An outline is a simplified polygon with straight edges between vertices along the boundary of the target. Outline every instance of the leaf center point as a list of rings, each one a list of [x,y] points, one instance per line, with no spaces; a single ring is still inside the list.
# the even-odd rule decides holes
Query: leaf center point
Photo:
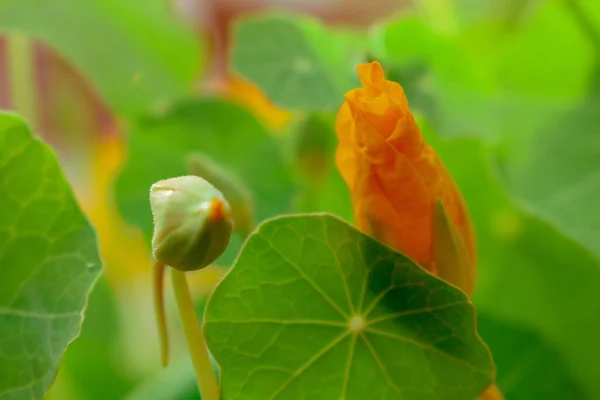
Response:
[[[362,332],[365,328],[366,324],[364,317],[361,315],[354,315],[349,321],[349,330],[354,333],[358,333]]]

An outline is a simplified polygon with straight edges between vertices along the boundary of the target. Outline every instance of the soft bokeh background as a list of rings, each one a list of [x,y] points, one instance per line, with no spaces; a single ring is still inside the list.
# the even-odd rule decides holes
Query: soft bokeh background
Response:
[[[303,0],[87,0],[0,0],[0,108],[15,110],[25,116],[34,130],[55,148],[81,204],[98,231],[105,269],[91,296],[81,336],[69,349],[48,399],[192,399],[198,396],[170,297],[168,303],[174,353],[172,366],[161,371],[151,298],[147,188],[155,179],[182,172],[188,148],[199,148],[239,174],[261,195],[256,205],[259,219],[286,212],[323,210],[351,219],[347,192],[331,162],[335,141],[331,124],[344,92],[355,84],[353,66],[372,58],[381,61],[390,76],[404,86],[414,111],[421,116],[424,133],[440,153],[463,190],[476,225],[479,243],[480,277],[474,300],[479,312],[479,330],[492,349],[498,369],[498,384],[508,399],[600,399],[600,296],[600,213],[596,207],[600,191],[600,3],[594,0],[415,1]],[[192,276],[200,314],[205,296],[225,270],[217,265]],[[281,150],[281,160],[251,155],[252,142]],[[242,239],[236,238],[232,250],[219,261],[222,266],[229,265]],[[273,11],[286,12],[284,19],[267,20]],[[254,23],[247,16],[264,16],[266,23]],[[247,176],[244,162],[259,165]]]

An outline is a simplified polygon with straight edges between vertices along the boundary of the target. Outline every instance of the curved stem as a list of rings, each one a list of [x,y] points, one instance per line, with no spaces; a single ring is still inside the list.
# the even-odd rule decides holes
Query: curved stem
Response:
[[[168,363],[169,351],[168,334],[164,302],[164,275],[165,265],[155,261],[153,268],[153,279],[154,301],[160,343],[161,355],[161,363],[163,367],[166,367]]]
[[[212,366],[203,332],[197,319],[185,273],[170,267],[171,270],[173,287],[183,328],[189,348],[194,367],[202,400],[219,400],[219,389],[215,375]]]

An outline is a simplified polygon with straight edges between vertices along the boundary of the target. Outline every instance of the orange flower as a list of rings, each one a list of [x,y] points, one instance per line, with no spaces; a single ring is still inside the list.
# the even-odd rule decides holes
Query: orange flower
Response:
[[[433,273],[441,272],[440,258],[447,264],[449,256],[453,261],[449,264],[457,264],[456,259],[461,258],[467,266],[468,283],[456,284],[468,292],[472,291],[476,258],[474,232],[464,201],[453,179],[433,149],[427,145],[409,108],[407,99],[401,86],[397,83],[385,80],[383,69],[377,61],[356,67],[363,87],[354,89],[345,94],[345,102],[338,113],[336,127],[339,144],[336,155],[336,163],[350,190],[356,223],[360,229],[408,256]],[[440,238],[437,252],[433,237]],[[444,207],[435,207],[438,200]]]

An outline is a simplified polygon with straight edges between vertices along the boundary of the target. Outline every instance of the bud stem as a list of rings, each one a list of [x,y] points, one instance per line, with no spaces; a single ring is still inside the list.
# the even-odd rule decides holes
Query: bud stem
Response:
[[[202,329],[197,319],[188,284],[185,273],[174,268],[170,268],[172,276],[172,282],[178,308],[184,332],[188,345],[194,367],[202,400],[219,400],[219,389],[210,359],[206,343]]]
[[[156,261],[153,267],[153,280],[154,302],[156,316],[160,343],[161,355],[161,363],[164,368],[168,365],[169,350],[168,335],[164,303],[164,275],[165,265]]]

